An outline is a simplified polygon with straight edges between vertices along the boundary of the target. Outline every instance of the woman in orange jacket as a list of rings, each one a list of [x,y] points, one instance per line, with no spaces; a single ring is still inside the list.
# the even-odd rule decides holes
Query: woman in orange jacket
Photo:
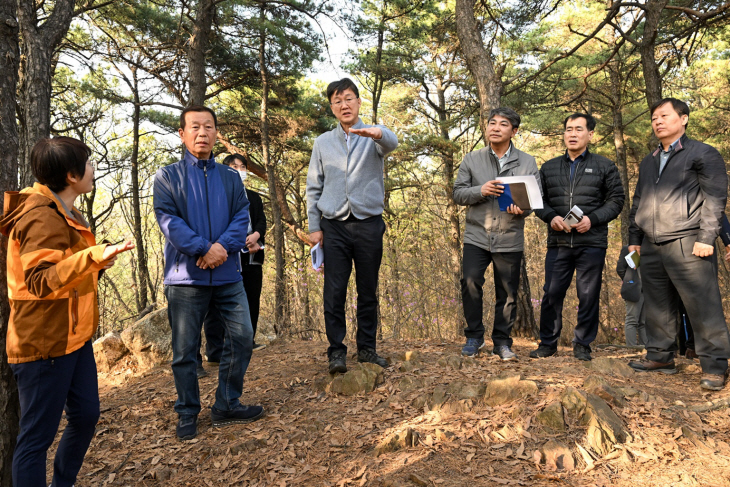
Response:
[[[6,192],[0,230],[8,237],[7,278],[11,310],[7,335],[7,355],[17,383],[21,409],[20,428],[13,460],[13,481],[15,486],[46,487],[46,454],[54,439],[65,408],[68,424],[59,443],[54,463],[52,486],[72,486],[80,469],[100,414],[96,368],[91,342],[98,325],[97,283],[100,271],[112,267],[117,254],[134,248],[131,240],[118,245],[97,245],[88,224],[74,205],[77,196],[92,191],[95,170],[89,159],[91,151],[84,143],[72,138],[41,139],[31,151],[31,170],[38,183],[19,192]]]

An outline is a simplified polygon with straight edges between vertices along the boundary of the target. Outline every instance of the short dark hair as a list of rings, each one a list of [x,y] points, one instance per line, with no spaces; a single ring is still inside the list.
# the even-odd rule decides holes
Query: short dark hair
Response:
[[[180,115],[180,128],[184,129],[186,124],[185,117],[187,113],[192,112],[207,112],[211,114],[214,121],[214,125],[217,129],[217,118],[215,112],[211,109],[207,107],[200,105],[193,105],[188,107],[184,108]]]
[[[242,155],[237,153],[235,153],[226,157],[222,162],[223,165],[230,166],[234,163],[235,160],[238,160],[242,162],[244,166],[248,169],[248,162],[246,158]]]
[[[679,116],[686,115],[689,117],[690,113],[690,109],[688,105],[684,102],[676,98],[670,97],[666,97],[653,104],[650,110],[650,116],[653,116],[653,113],[660,107],[668,103],[670,103],[675,111]],[[685,124],[685,129],[689,123]]]
[[[583,113],[575,113],[565,118],[564,123],[564,130],[566,127],[568,121],[573,120],[580,118],[584,118],[586,121],[586,125],[589,131],[593,131],[596,126],[596,120],[592,115]]]
[[[31,170],[37,181],[57,193],[68,187],[67,178],[68,173],[80,178],[84,177],[86,169],[86,164],[92,152],[88,146],[79,140],[69,137],[41,138],[34,146],[31,152]]]
[[[490,110],[488,118],[488,123],[496,116],[500,116],[506,118],[510,123],[513,129],[519,128],[521,121],[521,117],[512,109],[508,107],[500,107]]]
[[[343,92],[350,88],[353,91],[357,98],[359,98],[359,91],[357,87],[353,81],[349,78],[343,78],[340,80],[332,82],[328,85],[326,93],[328,101],[331,102],[332,96]]]

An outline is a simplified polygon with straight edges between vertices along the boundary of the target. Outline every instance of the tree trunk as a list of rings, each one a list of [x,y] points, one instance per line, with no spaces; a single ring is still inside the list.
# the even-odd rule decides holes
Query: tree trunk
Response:
[[[621,232],[622,246],[628,244],[628,235],[630,206],[630,198],[627,162],[627,151],[624,138],[624,128],[622,112],[623,105],[621,80],[620,71],[620,65],[618,61],[609,66],[611,84],[613,121],[613,132],[616,155],[616,164],[618,167],[626,199],[620,215]]]
[[[284,322],[285,304],[286,295],[285,290],[284,233],[281,211],[278,198],[278,191],[274,166],[271,160],[270,149],[268,112],[269,90],[269,75],[266,63],[266,45],[267,41],[266,28],[266,4],[262,4],[260,10],[260,23],[261,27],[259,51],[259,58],[262,87],[260,114],[260,125],[262,145],[262,158],[266,171],[272,209],[272,218],[274,222],[275,270],[276,277],[275,282],[275,318],[274,322],[275,332],[279,334],[279,327],[283,327]]]
[[[513,335],[515,336],[539,339],[539,328],[534,316],[534,309],[532,305],[531,293],[526,265],[526,260],[524,254],[521,263],[521,270],[520,285],[516,299],[517,313],[513,330]]]
[[[662,81],[656,61],[655,52],[656,40],[662,12],[667,4],[669,0],[649,0],[644,8],[645,12],[645,19],[642,40],[639,46],[642,67],[645,85],[647,105],[650,108],[657,102],[662,99]]]
[[[149,274],[147,268],[147,261],[145,247],[145,243],[142,233],[142,225],[140,209],[139,166],[140,122],[140,106],[139,89],[136,68],[132,67],[132,73],[134,86],[133,95],[134,99],[133,120],[133,142],[131,158],[131,179],[132,193],[133,227],[137,257],[137,274],[138,278],[137,285],[137,310],[140,314],[148,305],[147,291]]]
[[[19,44],[19,33],[15,2],[4,0],[0,2],[0,142],[3,149],[0,153],[0,193],[17,189],[18,173],[18,151],[19,145],[16,116],[16,91],[18,82]],[[0,304],[0,409],[3,413],[0,417],[0,487],[8,487],[12,485],[11,473],[12,458],[19,425],[19,407],[17,391],[11,370],[7,362],[6,349],[6,335],[10,311],[6,277],[7,239],[0,236]]]
[[[20,69],[19,109],[20,127],[20,182],[22,187],[33,185],[33,177],[30,168],[30,157],[31,149],[38,140],[50,136],[50,109],[51,87],[53,75],[53,55],[66,34],[73,16],[75,0],[58,0],[54,5],[52,14],[39,26],[36,7],[37,3],[31,0],[19,0],[17,9],[21,38],[21,50],[23,54]]]
[[[211,0],[199,0],[196,10],[196,18],[193,24],[191,37],[189,43],[188,55],[189,61],[189,93],[187,106],[204,104],[207,86],[206,69],[206,62],[207,52],[212,25],[215,12],[215,2]]]

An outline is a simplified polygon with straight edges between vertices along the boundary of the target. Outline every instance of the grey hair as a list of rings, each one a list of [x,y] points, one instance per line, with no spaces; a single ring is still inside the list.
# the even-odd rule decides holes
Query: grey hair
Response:
[[[488,117],[488,122],[492,120],[496,116],[500,116],[506,118],[510,123],[514,129],[519,128],[521,121],[521,117],[512,109],[508,107],[500,107],[491,110]]]

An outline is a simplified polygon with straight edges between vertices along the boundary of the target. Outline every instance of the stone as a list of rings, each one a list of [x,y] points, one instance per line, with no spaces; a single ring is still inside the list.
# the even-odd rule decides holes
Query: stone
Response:
[[[108,373],[114,365],[122,358],[130,352],[125,345],[119,333],[111,332],[96,340],[93,344],[93,350],[98,372]]]
[[[452,441],[458,438],[456,436],[453,432],[449,431],[445,431],[437,428],[435,431],[435,437],[437,441],[441,442],[448,441]]]
[[[172,360],[171,330],[167,314],[167,308],[163,308],[147,315],[123,331],[120,336],[125,345],[136,358],[140,368],[143,371]]]
[[[506,404],[529,396],[536,395],[538,391],[537,385],[534,381],[522,380],[520,374],[506,374],[493,380],[487,384],[484,397],[485,403],[489,406],[496,406]]]
[[[459,399],[475,399],[481,396],[483,396],[486,390],[486,385],[482,383],[468,383],[461,381],[456,381],[449,384],[446,391],[452,396]]]
[[[407,362],[420,363],[421,359],[421,355],[419,351],[415,350],[411,351],[407,351],[402,354],[399,358],[402,360]]]
[[[404,361],[399,367],[398,371],[406,373],[411,372],[417,368],[417,366],[414,362],[408,361]]]
[[[443,357],[438,360],[438,365],[442,367],[449,367],[455,369],[461,369],[463,361],[462,357],[453,355],[454,356]]]
[[[536,421],[541,424],[546,428],[554,432],[564,432],[566,429],[563,410],[563,404],[559,401],[555,401],[548,405],[540,412],[536,416]]]
[[[409,480],[414,484],[418,486],[425,487],[431,485],[430,482],[419,476],[413,473],[412,472],[409,476]]]
[[[588,392],[596,395],[609,403],[619,407],[624,407],[626,403],[624,395],[619,389],[614,387],[603,377],[595,375],[590,375],[583,381],[583,388]]]
[[[633,376],[635,372],[627,363],[622,360],[606,357],[598,357],[590,361],[585,363],[585,367],[596,372],[604,374],[624,377],[629,378]]]
[[[431,382],[428,378],[412,377],[407,377],[402,378],[398,385],[399,390],[405,393],[424,388],[429,386]]]
[[[367,393],[371,392],[379,385],[383,383],[383,368],[375,364],[367,363],[358,363],[350,368],[345,374],[336,376],[325,389],[327,392],[346,395],[354,395],[363,392]]]
[[[447,387],[443,385],[436,386],[432,395],[431,400],[429,404],[429,409],[432,411],[439,410],[446,402],[448,398],[448,394]]]
[[[571,471],[575,469],[575,461],[569,448],[564,444],[558,441],[550,439],[539,450],[535,451],[533,457],[536,463],[545,465],[546,469],[551,471],[560,470]]]
[[[431,396],[427,394],[423,394],[418,396],[412,401],[411,405],[415,408],[420,410],[427,406],[430,402]]]
[[[599,456],[603,456],[612,451],[616,443],[624,443],[631,440],[631,436],[625,427],[622,420],[618,417],[604,400],[593,394],[584,392],[568,386],[561,395],[561,403],[571,417],[581,425],[586,427],[586,442]]]
[[[389,435],[384,439],[375,447],[374,452],[375,456],[380,456],[381,454],[396,451],[405,448],[414,447],[418,442],[418,433],[411,428],[405,428],[404,430],[398,431]]]

